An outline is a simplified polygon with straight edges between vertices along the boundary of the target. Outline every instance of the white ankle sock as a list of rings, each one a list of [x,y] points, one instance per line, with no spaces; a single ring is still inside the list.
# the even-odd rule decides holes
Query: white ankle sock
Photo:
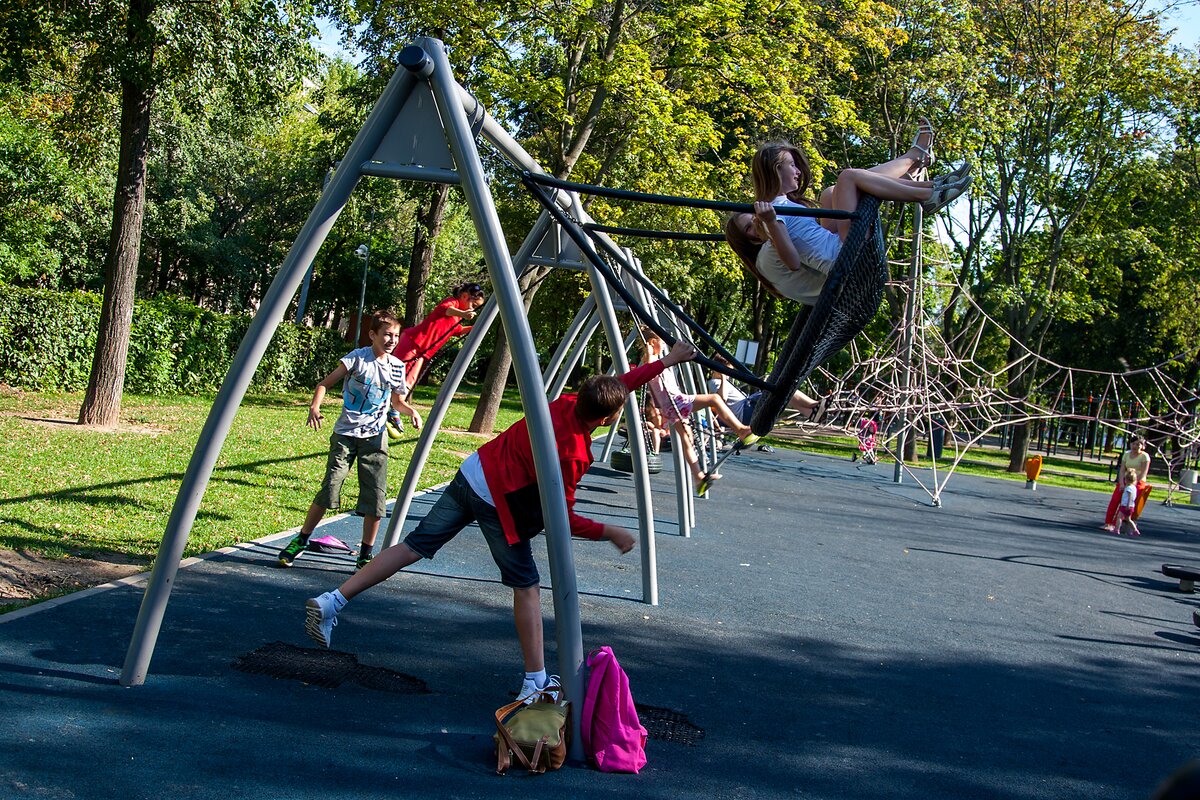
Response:
[[[525,679],[531,682],[539,689],[543,688],[545,686],[547,679],[547,674],[544,668],[542,670],[535,672],[526,672]]]
[[[339,589],[332,590],[334,591],[327,593],[332,597],[334,601],[336,611],[340,611],[348,603],[348,599],[343,596]]]

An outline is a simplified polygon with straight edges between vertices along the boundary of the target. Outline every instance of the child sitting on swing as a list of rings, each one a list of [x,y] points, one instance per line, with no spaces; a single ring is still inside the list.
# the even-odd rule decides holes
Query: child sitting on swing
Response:
[[[814,306],[850,230],[850,220],[818,220],[811,217],[777,216],[775,206],[818,206],[807,197],[812,185],[812,169],[804,152],[787,142],[770,142],[759,146],[751,164],[755,194],[754,213],[735,214],[726,221],[725,232],[727,242],[742,261],[744,268],[774,294]],[[966,163],[950,174],[931,180],[914,180],[911,176],[932,164],[933,129],[928,120],[922,119],[921,129],[910,150],[902,156],[869,169],[842,169],[835,185],[821,194],[820,205],[843,211],[854,211],[863,192],[884,200],[920,203],[926,215],[932,215],[965,192],[971,184],[970,165]]]
[[[688,420],[693,411],[711,408],[721,424],[725,426],[747,445],[757,439],[748,425],[739,420],[719,395],[710,393],[691,395],[682,393],[671,370],[664,370],[661,374],[648,382],[647,387],[654,404],[661,412],[666,422],[679,433],[684,444],[684,455],[695,480],[699,483],[705,479],[706,473],[699,463],[699,459],[692,442],[692,434]],[[642,364],[650,363],[662,357],[669,350],[664,340],[649,327],[644,325],[640,328],[643,346]],[[720,477],[712,474],[710,481]]]

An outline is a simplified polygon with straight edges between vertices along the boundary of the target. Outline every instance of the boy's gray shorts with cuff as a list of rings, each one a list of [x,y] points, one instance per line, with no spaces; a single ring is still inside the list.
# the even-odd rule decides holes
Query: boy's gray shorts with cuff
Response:
[[[525,589],[540,585],[540,579],[529,540],[523,540],[511,545],[507,541],[496,509],[478,496],[460,470],[416,528],[404,540],[405,544],[419,556],[430,559],[463,529],[473,522],[477,522],[501,575],[502,584],[513,589]]]
[[[325,476],[319,491],[314,499],[316,505],[332,510],[340,508],[340,499],[342,487],[352,465],[357,461],[359,493],[356,511],[366,516],[384,517],[386,513],[387,492],[386,487],[387,461],[387,432],[382,430],[379,434],[369,437],[352,437],[334,432],[330,438],[330,448]]]

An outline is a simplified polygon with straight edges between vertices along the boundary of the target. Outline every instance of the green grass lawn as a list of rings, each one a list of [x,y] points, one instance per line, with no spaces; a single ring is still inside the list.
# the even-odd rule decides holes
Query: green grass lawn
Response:
[[[81,394],[38,394],[0,390],[0,432],[6,444],[0,451],[0,548],[19,549],[46,556],[118,554],[151,563],[159,545],[185,469],[213,400],[209,397],[125,397],[121,432],[88,431],[72,424],[81,402]],[[337,398],[327,400],[327,427],[318,433],[304,426],[309,393],[250,396],[243,402],[209,484],[187,546],[186,555],[199,554],[299,525],[322,479],[328,444],[328,427],[337,411]],[[449,480],[463,458],[479,446],[481,437],[464,432],[476,403],[473,395],[454,403],[422,477],[422,487]],[[1110,492],[1107,465],[1048,457],[1040,483]],[[1024,476],[1006,472],[1007,454],[975,448],[957,468],[957,472],[1024,481]],[[849,458],[858,448],[852,436],[794,440],[774,436],[771,444]],[[389,494],[397,492],[417,435],[410,427],[404,439],[390,448]],[[513,395],[503,404],[496,429],[503,429],[521,416],[519,403]],[[353,475],[345,486],[342,509],[353,509],[358,491]],[[415,403],[424,411],[431,405],[436,389],[419,387]],[[919,467],[929,465],[922,447]]]
[[[69,423],[76,418],[82,394],[36,394],[6,390],[0,393],[0,433],[6,445],[0,451],[0,548],[19,549],[47,556],[119,554],[152,563],[187,465],[212,402],[212,397],[124,397],[121,432],[88,431]],[[195,555],[299,525],[323,477],[331,423],[338,412],[338,397],[326,399],[326,426],[318,433],[304,426],[311,393],[247,396],[237,415],[206,491],[185,554]],[[474,397],[453,403],[424,472],[421,486],[433,485],[451,478],[460,462],[485,439],[465,432],[476,403]],[[388,485],[393,497],[398,490],[418,433],[407,425],[405,438],[390,447]],[[516,399],[505,399],[496,427],[502,430],[522,415]],[[344,487],[342,509],[353,510],[358,493],[353,472]],[[423,413],[431,404],[437,388],[418,387],[414,401]]]

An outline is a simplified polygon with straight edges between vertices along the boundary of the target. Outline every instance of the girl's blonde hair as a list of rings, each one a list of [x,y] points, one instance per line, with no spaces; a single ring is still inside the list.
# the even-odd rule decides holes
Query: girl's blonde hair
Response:
[[[1132,484],[1137,482],[1137,472],[1134,468],[1130,467],[1124,470],[1124,476],[1126,484]]]

